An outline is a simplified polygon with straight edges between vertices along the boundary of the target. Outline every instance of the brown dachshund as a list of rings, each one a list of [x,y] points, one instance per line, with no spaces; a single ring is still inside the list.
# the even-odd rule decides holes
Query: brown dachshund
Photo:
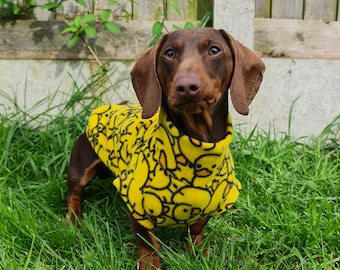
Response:
[[[229,150],[229,145],[231,138],[231,121],[228,109],[228,88],[235,108],[241,114],[248,114],[249,106],[260,86],[265,67],[261,59],[224,31],[207,28],[195,30],[180,30],[165,35],[137,61],[131,73],[133,86],[141,105],[108,105],[95,110],[90,117],[86,133],[80,136],[72,151],[68,175],[68,218],[74,223],[81,219],[81,198],[83,190],[91,178],[114,176],[113,184],[120,193],[130,212],[130,223],[138,244],[139,269],[160,269],[160,262],[156,251],[160,246],[153,234],[153,227],[173,227],[179,225],[189,226],[192,241],[198,246],[202,241],[202,231],[211,216],[219,214],[230,208],[237,198],[241,185],[235,177],[233,162]]]

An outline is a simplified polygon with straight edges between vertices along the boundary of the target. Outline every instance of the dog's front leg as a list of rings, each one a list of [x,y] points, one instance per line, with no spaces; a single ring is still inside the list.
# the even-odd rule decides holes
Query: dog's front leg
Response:
[[[160,260],[158,255],[156,251],[160,249],[160,245],[157,240],[154,236],[153,230],[147,229],[141,225],[130,215],[130,220],[131,228],[136,239],[138,246],[138,253],[139,261],[138,270],[151,270],[160,269]]]
[[[202,243],[203,239],[203,229],[207,223],[209,221],[210,217],[207,217],[203,219],[194,224],[189,226],[190,233],[190,237],[192,242],[195,246],[199,246]],[[191,246],[188,240],[187,239],[184,243],[187,250],[191,250]]]

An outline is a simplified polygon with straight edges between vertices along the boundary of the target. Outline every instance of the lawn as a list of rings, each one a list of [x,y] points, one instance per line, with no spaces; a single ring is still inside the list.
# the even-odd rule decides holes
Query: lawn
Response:
[[[277,135],[255,130],[249,135],[235,134],[232,148],[237,176],[243,185],[243,191],[234,208],[225,214],[211,219],[205,230],[205,240],[202,248],[195,248],[190,252],[183,249],[182,237],[187,235],[186,229],[157,229],[157,235],[162,243],[161,258],[165,269],[290,269],[340,269],[340,185],[339,116],[316,138],[310,141],[295,139],[283,134]],[[79,228],[64,224],[66,209],[66,173],[71,149],[76,137],[84,131],[87,115],[96,104],[100,104],[100,99],[91,100],[87,86],[74,91],[71,99],[54,109],[60,112],[54,117],[49,109],[35,117],[17,106],[15,112],[0,116],[0,145],[3,150],[0,155],[0,269],[136,269],[137,259],[135,242],[129,228],[128,213],[110,180],[94,180],[86,190],[84,197],[84,224]],[[208,254],[202,255],[203,247],[208,249]]]

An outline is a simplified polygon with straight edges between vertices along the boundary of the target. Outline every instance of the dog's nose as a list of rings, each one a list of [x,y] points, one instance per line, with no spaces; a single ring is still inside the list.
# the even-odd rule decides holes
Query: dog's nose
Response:
[[[191,96],[196,94],[200,91],[201,87],[201,82],[199,77],[197,76],[187,76],[183,77],[179,77],[175,82],[175,88],[178,93],[184,95],[191,95]]]

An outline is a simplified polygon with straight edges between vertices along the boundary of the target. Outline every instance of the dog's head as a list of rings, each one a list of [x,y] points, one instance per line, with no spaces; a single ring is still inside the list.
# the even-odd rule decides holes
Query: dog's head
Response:
[[[139,59],[131,72],[133,86],[143,109],[143,118],[149,118],[156,112],[162,102],[166,102],[168,107],[174,111],[185,115],[209,112],[226,96],[227,89],[231,87],[231,97],[234,107],[239,113],[247,115],[249,111],[249,106],[260,86],[265,68],[264,64],[258,56],[244,46],[223,30],[217,30],[210,28],[202,28],[195,30],[179,30],[165,35],[150,49],[143,55]]]

